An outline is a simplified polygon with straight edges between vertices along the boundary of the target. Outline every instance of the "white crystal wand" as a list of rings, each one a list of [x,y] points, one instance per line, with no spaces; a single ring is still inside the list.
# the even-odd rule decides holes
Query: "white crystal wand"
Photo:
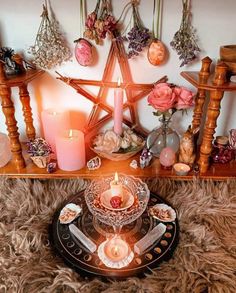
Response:
[[[90,251],[93,253],[97,250],[97,245],[91,240],[79,229],[73,224],[70,224],[69,227],[70,232]]]

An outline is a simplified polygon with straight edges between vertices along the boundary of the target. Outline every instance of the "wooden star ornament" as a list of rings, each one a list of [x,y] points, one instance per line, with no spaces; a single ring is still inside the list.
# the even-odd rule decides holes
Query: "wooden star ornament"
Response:
[[[107,104],[106,97],[109,88],[117,88],[119,83],[111,81],[116,58],[117,58],[121,73],[123,82],[119,86],[124,89],[127,99],[123,106],[123,111],[128,109],[130,113],[130,119],[124,115],[123,118],[123,123],[144,137],[147,135],[146,131],[141,127],[136,110],[136,102],[148,95],[156,83],[168,81],[166,75],[156,82],[148,84],[136,83],[133,82],[127,56],[122,42],[114,38],[111,45],[102,78],[102,80],[98,81],[94,80],[76,79],[63,76],[57,72],[59,76],[58,78],[75,89],[78,93],[94,103],[94,104],[90,113],[84,130],[85,134],[88,134],[95,130],[97,130],[101,127],[113,117],[114,108]],[[85,86],[87,85],[100,87],[97,96],[94,96],[81,86]],[[102,110],[107,114],[101,118],[98,118]]]

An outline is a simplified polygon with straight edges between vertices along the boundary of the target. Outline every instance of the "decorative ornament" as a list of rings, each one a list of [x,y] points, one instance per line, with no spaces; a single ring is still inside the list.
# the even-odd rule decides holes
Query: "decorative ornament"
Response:
[[[166,148],[163,148],[160,154],[160,162],[163,167],[167,169],[171,167],[173,165],[174,165],[176,158],[175,152],[172,148],[168,147],[164,147]]]
[[[116,28],[116,23],[115,19],[112,14],[111,9],[111,4],[109,0],[97,0],[96,8],[95,9],[92,13],[88,15],[86,20],[85,22],[85,26],[86,28],[84,33],[84,37],[93,40],[99,45],[103,44],[103,39],[105,39],[107,35],[112,35]]]
[[[232,149],[236,150],[236,129],[231,129],[229,132],[229,144]]]
[[[3,62],[4,64],[4,69],[6,74],[9,75],[16,75],[21,73],[22,71],[20,66],[14,59],[14,50],[8,47],[3,47],[1,48],[0,49],[0,62]]]
[[[140,156],[140,165],[141,169],[143,169],[148,166],[149,166],[150,163],[153,156],[151,152],[146,148],[144,148]]]
[[[117,57],[122,76],[122,80],[126,82],[119,86],[125,90],[127,101],[123,106],[123,112],[128,108],[131,118],[123,117],[123,123],[134,130],[137,133],[144,137],[147,133],[139,124],[135,104],[141,99],[149,94],[155,84],[166,81],[166,76],[163,77],[155,83],[148,84],[134,83],[132,77],[123,43],[113,39],[112,43],[103,74],[102,79],[98,81],[94,80],[75,79],[62,76],[57,72],[60,80],[71,86],[80,94],[94,103],[93,107],[84,130],[85,134],[91,134],[92,131],[97,130],[113,117],[113,108],[105,100],[109,88],[116,88],[118,83],[110,81],[112,77],[116,59]],[[99,86],[100,88],[96,96],[92,95],[91,92],[81,87],[81,85]],[[106,112],[105,116],[100,117],[101,111]]]
[[[179,161],[184,163],[192,165],[194,163],[196,156],[194,142],[194,136],[199,130],[199,128],[197,128],[193,130],[191,127],[191,125],[190,124],[187,130],[183,135],[182,140],[181,138],[180,144]]]
[[[65,61],[69,60],[71,56],[70,50],[65,43],[64,37],[63,36],[59,29],[59,25],[55,18],[49,15],[47,7],[47,3],[45,0],[45,5],[43,5],[42,20],[35,40],[35,44],[29,48],[29,53],[33,55],[34,59],[33,63],[37,66],[44,69],[51,69],[58,65],[62,64]]]
[[[148,46],[150,38],[150,34],[148,29],[144,27],[140,18],[138,10],[139,1],[133,0],[128,3],[124,8],[120,18],[118,19],[120,20],[127,7],[131,5],[132,9],[132,15],[133,25],[131,29],[127,34],[126,36],[118,36],[117,39],[119,41],[123,41],[128,42],[128,55],[127,53],[128,58],[131,58],[139,55],[139,54],[144,48]]]
[[[181,63],[180,67],[181,67],[193,61],[197,56],[198,52],[200,52],[200,49],[197,44],[197,39],[195,34],[195,30],[192,25],[191,23],[191,19],[190,0],[182,0],[183,5],[182,16],[181,24],[179,29],[175,34],[170,44],[172,48],[176,51],[179,56]]]
[[[85,39],[81,37],[74,41],[76,43],[75,47],[75,51],[74,51],[76,59],[81,66],[90,66],[93,60],[93,48],[92,44]],[[83,34],[85,22],[85,0],[80,0],[80,36],[84,35]]]
[[[160,38],[161,20],[161,14],[163,1],[161,0],[154,0],[153,19],[153,33],[154,37],[149,46],[147,56],[150,63],[155,66],[159,65],[165,61],[167,52],[166,51],[165,45],[161,42]],[[156,27],[156,32],[155,30],[154,23],[155,13],[157,14]]]
[[[93,60],[92,51],[92,46],[86,39],[80,38],[80,39],[73,41],[76,43],[75,48],[75,55],[76,59],[80,65],[85,66],[90,66]]]
[[[136,169],[138,168],[138,164],[137,160],[132,160],[130,164],[129,165],[131,168]]]
[[[90,170],[94,170],[99,169],[101,165],[101,161],[100,157],[97,156],[91,159],[87,162],[87,168]]]
[[[47,172],[50,173],[54,173],[56,171],[57,167],[57,166],[56,162],[49,162],[47,165]]]

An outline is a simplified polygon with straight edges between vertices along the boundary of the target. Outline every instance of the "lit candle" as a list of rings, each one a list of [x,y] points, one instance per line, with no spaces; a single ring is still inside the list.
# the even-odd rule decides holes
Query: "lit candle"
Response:
[[[121,135],[123,131],[122,130],[123,112],[123,90],[120,86],[120,77],[118,80],[118,86],[114,91],[114,132],[119,135]]]
[[[182,176],[187,175],[190,170],[190,168],[187,164],[181,163],[176,163],[176,165],[175,163],[173,167],[174,169],[176,174]]]
[[[56,150],[55,143],[55,138],[59,132],[64,130],[69,129],[70,125],[69,116],[68,112],[64,112],[59,110],[51,109],[47,109],[42,111],[41,116],[43,129],[44,135],[45,140],[49,143],[52,148],[53,152],[57,151]]]
[[[66,171],[73,171],[78,170],[84,167],[85,165],[85,150],[84,135],[81,131],[77,130],[73,130],[71,129],[61,132],[56,138],[56,149],[58,165],[59,168]]]
[[[108,258],[113,261],[119,261],[127,257],[129,253],[129,247],[127,243],[125,241],[118,237],[115,237],[108,242],[106,246],[105,253]]]
[[[119,180],[117,172],[115,174],[114,180],[110,182],[110,186],[111,194],[112,198],[113,196],[117,196],[121,197],[121,201],[123,201],[123,189],[122,184]]]

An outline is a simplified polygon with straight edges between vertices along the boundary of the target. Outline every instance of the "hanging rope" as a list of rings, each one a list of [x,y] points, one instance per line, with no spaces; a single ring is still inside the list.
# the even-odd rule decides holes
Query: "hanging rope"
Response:
[[[161,38],[161,32],[162,14],[162,10],[163,0],[154,0],[153,9],[153,16],[152,29],[154,37],[155,38],[160,40]]]

